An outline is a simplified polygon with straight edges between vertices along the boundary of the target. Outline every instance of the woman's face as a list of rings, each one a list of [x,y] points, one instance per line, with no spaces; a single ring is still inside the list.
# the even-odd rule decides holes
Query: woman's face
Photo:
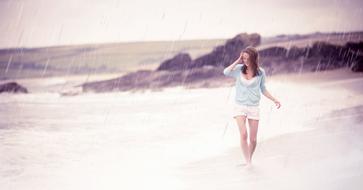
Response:
[[[242,53],[242,58],[243,62],[247,67],[249,64],[248,59],[249,61],[249,54],[245,52]]]

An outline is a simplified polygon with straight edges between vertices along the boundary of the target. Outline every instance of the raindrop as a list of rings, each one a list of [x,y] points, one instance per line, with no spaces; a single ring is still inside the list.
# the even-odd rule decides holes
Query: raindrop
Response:
[[[321,61],[320,59],[315,69],[315,72],[318,72],[320,68]]]
[[[15,27],[18,27],[22,19],[23,14],[24,10],[24,3],[22,3],[21,2],[20,7],[19,13],[15,24]]]
[[[23,63],[21,63],[17,72],[16,77],[18,77],[22,71],[23,69]]]
[[[303,69],[304,62],[304,58],[302,57],[300,57],[300,64],[299,75],[302,73]]]
[[[178,39],[179,41],[184,34],[187,28],[188,24],[188,20],[187,20],[184,25],[184,27],[182,32],[179,36]]]
[[[44,76],[47,71],[47,69],[50,59],[49,61],[49,57],[46,62],[45,66],[42,73],[42,78]]]
[[[13,55],[11,55],[8,61],[7,66],[5,72],[6,73],[7,73],[11,63],[12,63]]]

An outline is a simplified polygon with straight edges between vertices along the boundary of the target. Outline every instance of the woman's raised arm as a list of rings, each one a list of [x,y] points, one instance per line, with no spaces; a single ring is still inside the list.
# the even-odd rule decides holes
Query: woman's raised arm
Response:
[[[242,58],[242,52],[237,60],[236,60],[230,65],[223,70],[223,74],[227,76],[231,76],[234,77],[234,73],[231,71],[234,71],[236,69],[236,65],[237,65],[241,62]]]

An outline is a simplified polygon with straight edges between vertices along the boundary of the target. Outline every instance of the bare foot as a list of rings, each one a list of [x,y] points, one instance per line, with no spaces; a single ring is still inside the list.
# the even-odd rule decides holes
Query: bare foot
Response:
[[[252,167],[252,163],[247,163],[244,168],[249,169],[253,168]]]
[[[238,164],[237,167],[244,167],[248,164],[246,163],[240,163],[242,164]]]

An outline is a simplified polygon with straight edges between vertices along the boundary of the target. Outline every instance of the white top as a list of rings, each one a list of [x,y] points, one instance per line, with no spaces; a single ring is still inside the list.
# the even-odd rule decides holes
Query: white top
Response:
[[[258,73],[255,77],[248,80],[242,76],[241,75],[241,70],[243,66],[242,64],[237,64],[235,68],[236,69],[227,69],[228,67],[223,70],[223,74],[226,76],[232,77],[236,79],[235,86],[235,92],[236,90],[235,99],[236,103],[240,104],[241,105],[246,105],[250,106],[255,105],[259,105],[259,102],[261,98],[261,93],[262,93],[267,90],[266,89],[265,83],[266,79],[266,74],[263,68],[259,67]],[[250,85],[246,85],[243,83],[246,83]]]
[[[249,85],[253,83],[256,79],[258,77],[254,77],[250,79],[249,80],[244,77],[242,73],[240,74],[241,80],[241,82],[245,84],[245,85]]]

